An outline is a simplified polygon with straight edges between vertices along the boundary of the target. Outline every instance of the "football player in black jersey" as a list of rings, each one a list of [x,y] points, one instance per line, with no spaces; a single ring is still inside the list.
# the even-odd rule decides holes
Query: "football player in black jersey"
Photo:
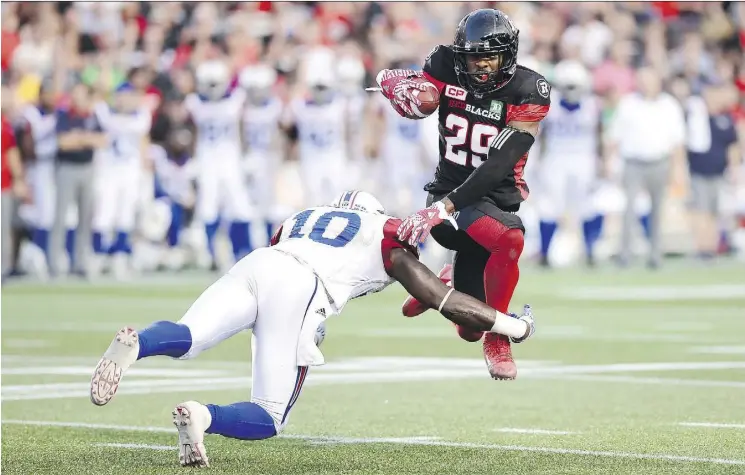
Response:
[[[537,135],[540,121],[546,116],[550,105],[550,86],[542,75],[517,64],[518,31],[508,17],[499,10],[481,9],[469,13],[458,25],[453,44],[436,46],[426,59],[422,72],[407,70],[384,70],[377,76],[384,94],[400,114],[411,116],[411,103],[418,103],[414,91],[422,88],[422,77],[436,86],[439,91],[439,141],[440,157],[434,180],[424,188],[430,193],[426,207],[405,219],[398,230],[399,238],[414,243],[424,241],[430,232],[438,243],[456,252],[452,270],[454,287],[485,302],[500,311],[506,312],[519,277],[518,260],[524,245],[524,227],[516,212],[529,193],[523,174],[527,154]],[[488,370],[494,379],[514,379],[518,371],[511,355],[510,341],[495,334],[486,334],[483,345]],[[415,316],[427,309],[411,297],[404,304],[403,311],[406,316]],[[458,334],[467,341],[479,341],[483,333],[459,327]],[[451,271],[446,267],[440,274],[445,281]]]

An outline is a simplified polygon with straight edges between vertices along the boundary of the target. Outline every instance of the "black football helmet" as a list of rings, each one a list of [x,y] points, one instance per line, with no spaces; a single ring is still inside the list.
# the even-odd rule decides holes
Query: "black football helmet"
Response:
[[[478,9],[465,16],[458,25],[452,47],[455,54],[455,70],[460,86],[473,93],[481,95],[495,91],[507,84],[514,75],[517,67],[518,40],[519,32],[508,17],[500,11],[495,9]],[[498,70],[489,72],[485,80],[480,79],[484,73],[469,73],[467,59],[468,55],[485,56],[499,56],[500,60]]]

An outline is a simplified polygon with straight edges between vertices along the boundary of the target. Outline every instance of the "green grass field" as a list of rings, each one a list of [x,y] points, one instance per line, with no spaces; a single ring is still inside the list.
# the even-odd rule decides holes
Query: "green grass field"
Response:
[[[524,301],[534,305],[538,327],[535,339],[513,348],[520,371],[516,382],[491,381],[482,360],[481,345],[459,341],[451,325],[433,311],[411,320],[400,316],[399,305],[405,295],[399,286],[351,303],[343,316],[330,319],[323,349],[328,365],[312,369],[287,429],[279,439],[250,443],[208,435],[206,442],[212,472],[224,474],[694,474],[745,474],[745,269],[732,264],[705,268],[673,264],[656,273],[564,270],[545,273],[530,269],[524,271],[513,305],[517,310]],[[94,407],[88,400],[89,375],[117,329],[126,324],[141,327],[156,319],[177,319],[211,279],[204,277],[146,279],[128,285],[67,283],[48,286],[25,284],[2,288],[2,473],[7,474],[167,474],[192,473],[178,466],[175,430],[170,422],[173,405],[189,399],[219,404],[249,399],[250,391],[250,336],[244,333],[190,362],[156,359],[138,363],[125,379],[116,398],[107,407]]]

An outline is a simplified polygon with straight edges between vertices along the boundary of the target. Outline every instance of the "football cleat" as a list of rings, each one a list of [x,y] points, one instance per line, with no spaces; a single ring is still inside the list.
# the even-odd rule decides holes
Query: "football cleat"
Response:
[[[204,444],[204,434],[211,424],[211,415],[207,407],[195,401],[188,401],[181,404],[177,405],[172,413],[173,419],[173,423],[176,427],[178,431],[179,443],[179,459],[181,466],[209,467],[209,462]]]
[[[137,333],[133,328],[125,327],[118,332],[96,367],[91,380],[90,389],[90,398],[92,403],[99,406],[107,404],[113,397],[118,389],[124,372],[137,360],[139,353],[139,338]]]
[[[429,308],[422,304],[412,296],[408,296],[402,306],[402,314],[407,317],[415,317],[425,312]],[[452,286],[452,264],[446,264],[441,270],[438,275],[441,281],[448,286]]]
[[[490,332],[485,335],[483,343],[484,356],[488,370],[492,378],[496,380],[513,380],[517,375],[517,368],[512,356],[509,337],[495,333]]]
[[[509,315],[513,317],[523,321],[528,325],[529,329],[528,335],[524,337],[520,338],[516,338],[510,337],[511,343],[521,343],[533,336],[535,332],[535,323],[534,319],[530,305],[525,304],[524,307],[523,314],[519,317],[513,313]]]

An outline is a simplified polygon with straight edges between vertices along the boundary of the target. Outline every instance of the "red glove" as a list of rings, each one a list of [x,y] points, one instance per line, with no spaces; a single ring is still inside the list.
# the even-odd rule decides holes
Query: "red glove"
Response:
[[[415,117],[410,105],[412,103],[418,106],[422,104],[412,92],[413,89],[424,90],[428,88],[423,84],[410,79],[414,77],[423,77],[421,72],[411,70],[397,69],[393,70],[385,69],[379,72],[376,78],[377,83],[382,89],[382,93],[391,103],[395,111],[403,117]]]
[[[440,201],[434,203],[429,207],[416,212],[402,221],[397,230],[397,236],[400,241],[405,242],[412,246],[424,242],[429,235],[433,227],[441,223],[447,219],[457,231],[458,226],[454,218],[448,214],[443,203]]]

